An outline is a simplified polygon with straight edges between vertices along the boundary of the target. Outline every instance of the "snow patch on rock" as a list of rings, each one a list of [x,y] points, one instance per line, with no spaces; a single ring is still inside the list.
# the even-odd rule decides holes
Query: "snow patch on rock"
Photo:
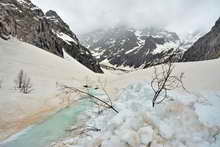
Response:
[[[78,44],[77,41],[76,41],[72,38],[66,34],[65,34],[61,32],[62,33],[57,33],[57,36],[66,42],[66,43],[71,45],[70,42],[72,42],[76,44],[77,45]]]

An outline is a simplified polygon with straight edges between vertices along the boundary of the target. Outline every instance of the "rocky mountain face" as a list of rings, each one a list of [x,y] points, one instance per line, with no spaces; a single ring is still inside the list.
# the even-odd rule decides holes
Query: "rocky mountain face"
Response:
[[[149,28],[141,29],[137,29],[131,28],[124,26],[120,26],[109,29],[103,30],[99,30],[79,36],[83,44],[88,47],[95,57],[102,63],[107,62],[113,65],[118,66],[127,66],[135,68],[144,68],[161,63],[166,61],[168,56],[175,53],[175,62],[181,59],[183,53],[188,47],[191,43],[187,41],[182,41],[176,33],[167,31],[163,29]]]
[[[198,40],[198,41],[195,42],[193,46],[188,49],[184,54],[182,60],[183,61],[199,61],[213,59],[220,57],[220,17],[216,22],[214,26],[211,30],[210,32],[209,32]]]
[[[61,57],[63,57],[63,52],[64,50],[74,58],[87,67],[95,72],[102,73],[102,71],[97,60],[93,57],[90,51],[79,43],[78,39],[74,33],[70,29],[68,25],[60,18],[56,12],[51,10],[45,13],[39,8],[33,4],[32,4],[30,0],[0,0],[0,37],[7,40],[12,36],[18,38],[18,39],[31,44],[48,51]]]

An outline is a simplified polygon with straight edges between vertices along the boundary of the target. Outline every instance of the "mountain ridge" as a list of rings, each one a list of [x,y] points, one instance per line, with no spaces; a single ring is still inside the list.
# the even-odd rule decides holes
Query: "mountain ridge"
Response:
[[[94,72],[103,73],[98,63],[89,50],[79,43],[79,41],[75,34],[71,31],[69,27],[61,18],[55,11],[50,10],[44,14],[42,10],[36,6],[29,0],[2,0],[0,3],[0,9],[2,10],[0,13],[0,37],[4,39],[10,39],[10,36],[16,37],[20,40],[31,44],[48,51],[63,58],[63,49],[74,58],[81,63]]]
[[[216,22],[215,24],[209,32],[202,37],[197,41],[195,42],[193,46],[188,49],[184,54],[182,60],[183,61],[187,62],[188,61],[199,61],[206,60],[215,59],[219,57],[220,57],[220,17]]]
[[[109,29],[101,30],[101,29],[80,36],[81,43],[88,47],[95,57],[101,62],[108,60],[109,63],[115,66],[124,66],[136,68],[146,68],[150,66],[155,65],[166,62],[166,57],[172,54],[176,54],[174,61],[179,61],[184,53],[194,42],[201,34],[197,33],[193,34],[193,33],[189,36],[187,41],[183,40],[174,32],[168,31],[164,29],[160,28],[152,28],[154,27],[148,28],[148,27],[141,29],[137,29],[125,26],[117,26]],[[197,38],[195,37],[197,34]]]

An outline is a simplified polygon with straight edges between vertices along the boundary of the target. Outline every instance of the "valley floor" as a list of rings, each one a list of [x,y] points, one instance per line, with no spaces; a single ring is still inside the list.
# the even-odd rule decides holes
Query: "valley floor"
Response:
[[[21,42],[15,39],[7,41],[0,39],[0,79],[1,83],[0,94],[0,140],[4,139],[18,131],[19,131],[34,123],[38,122],[50,114],[55,112],[66,105],[69,101],[66,95],[63,95],[61,89],[60,91],[59,83],[70,83],[78,87],[82,86],[86,82],[86,78],[93,77],[95,76],[95,74],[75,60],[68,61],[61,58],[43,50],[26,43]],[[24,94],[19,91],[16,87],[15,81],[17,77],[20,70],[23,70],[31,80],[32,87],[32,91],[28,94]]]
[[[146,146],[155,147],[220,147],[220,119],[219,115],[220,111],[220,79],[218,76],[220,70],[215,68],[220,66],[220,59],[207,61],[190,63],[180,63],[176,64],[175,73],[177,75],[184,71],[184,77],[183,82],[187,91],[179,89],[173,91],[169,93],[169,99],[158,105],[153,109],[151,103],[152,105],[153,92],[150,86],[150,82],[152,79],[153,69],[147,69],[120,75],[114,77],[108,76],[108,91],[115,100],[114,105],[119,112],[118,114],[109,109],[100,114],[96,114],[99,109],[95,108],[84,114],[90,118],[79,131],[81,131],[89,126],[100,129],[102,131],[89,131],[84,134],[76,135],[77,131],[73,131],[72,136],[55,143],[50,146],[55,147],[95,147],[99,146],[106,147],[142,147]],[[75,130],[76,126],[74,124],[73,129]],[[82,122],[83,118],[79,121]]]
[[[4,139],[18,131],[44,118],[49,114],[56,111],[60,108],[79,97],[79,95],[66,95],[59,89],[59,82],[82,89],[84,84],[88,85],[92,88],[100,87],[104,82],[106,91],[107,91],[119,113],[117,114],[110,110],[106,110],[101,115],[96,115],[97,107],[85,113],[86,118],[85,126],[92,126],[102,130],[97,132],[92,131],[84,135],[77,136],[74,134],[51,145],[55,147],[90,147],[94,146],[111,147],[147,146],[156,147],[164,146],[177,147],[220,147],[220,120],[218,116],[220,112],[220,68],[220,59],[199,62],[187,63],[176,63],[174,74],[178,75],[184,71],[184,76],[183,83],[188,92],[178,89],[169,93],[170,99],[152,109],[151,102],[153,96],[153,92],[150,86],[150,82],[152,79],[153,69],[148,69],[136,71],[129,73],[116,74],[106,70],[104,75],[95,74],[84,67],[74,60],[68,61],[60,58],[30,45],[15,40],[7,41],[0,40],[0,79],[3,79],[2,86],[0,90],[0,138]],[[14,80],[21,68],[30,76],[33,83],[34,90],[29,95],[22,94],[14,88]],[[105,97],[99,90],[97,95]]]
[[[89,118],[83,126],[81,123],[73,126],[72,130],[74,130],[70,136],[62,140],[51,145],[53,147],[96,147],[100,146],[105,147],[147,147],[145,146],[155,147],[219,147],[220,143],[220,120],[219,116],[220,110],[219,108],[220,104],[220,91],[205,92],[201,92],[199,96],[191,94],[181,94],[178,92],[173,92],[169,93],[170,100],[168,100],[154,108],[153,109],[151,104],[153,93],[147,81],[143,81],[129,86],[125,89],[121,91],[117,101],[114,101],[114,107],[120,112],[117,114],[109,109],[97,115],[98,108],[88,111],[78,122],[83,122],[85,115]],[[100,129],[100,131],[92,130],[84,131],[90,127]]]

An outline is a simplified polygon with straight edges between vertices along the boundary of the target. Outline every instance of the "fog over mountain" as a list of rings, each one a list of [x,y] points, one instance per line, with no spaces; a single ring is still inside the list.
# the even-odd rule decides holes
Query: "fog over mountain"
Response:
[[[162,0],[67,0],[63,1],[59,0],[32,0],[32,2],[44,9],[44,11],[51,9],[56,10],[61,16],[71,27],[74,32],[79,33],[85,33],[96,29],[114,25],[119,23],[137,27],[150,26],[157,26],[164,27],[170,30],[178,33],[189,32],[193,31],[200,30],[207,32],[214,24],[220,15],[220,8],[219,10],[220,0],[168,0],[170,1]]]

